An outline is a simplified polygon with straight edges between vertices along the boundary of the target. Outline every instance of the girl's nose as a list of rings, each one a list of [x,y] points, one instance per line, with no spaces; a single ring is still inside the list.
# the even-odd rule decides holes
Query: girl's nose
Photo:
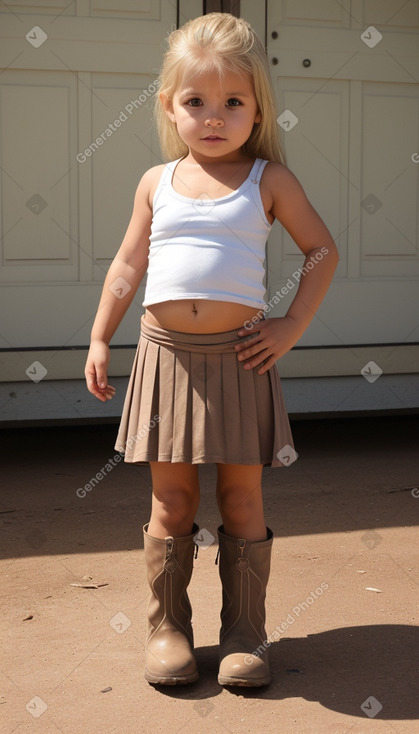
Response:
[[[212,127],[219,127],[224,125],[222,118],[215,116],[211,116],[206,119],[204,124],[207,126]]]

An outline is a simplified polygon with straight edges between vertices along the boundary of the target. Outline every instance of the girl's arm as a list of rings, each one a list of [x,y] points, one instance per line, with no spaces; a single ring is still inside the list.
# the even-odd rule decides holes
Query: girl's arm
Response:
[[[263,319],[250,329],[242,329],[238,333],[241,337],[254,331],[260,333],[237,347],[239,360],[245,360],[244,369],[250,369],[264,363],[257,372],[262,375],[282,356],[292,348],[308,327],[328,289],[339,259],[337,248],[328,229],[308,200],[301,185],[289,169],[282,165],[270,163],[266,168],[266,178],[262,179],[262,185],[272,204],[270,210],[275,217],[284,226],[305,256],[305,260],[298,289],[285,317]]]
[[[91,332],[91,341],[85,369],[85,374],[88,390],[103,402],[112,398],[116,390],[108,384],[107,369],[110,358],[109,343],[133,299],[147,269],[150,231],[152,218],[151,199],[150,193],[156,169],[152,169],[144,175],[139,184],[135,196],[132,216],[121,246],[109,269],[104,283],[96,317]]]

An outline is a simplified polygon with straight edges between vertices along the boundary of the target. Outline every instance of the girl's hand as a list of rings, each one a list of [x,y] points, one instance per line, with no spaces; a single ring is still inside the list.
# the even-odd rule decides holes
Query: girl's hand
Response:
[[[257,372],[261,375],[268,371],[275,363],[281,357],[291,349],[300,337],[302,332],[297,323],[291,316],[261,319],[260,321],[248,328],[243,328],[238,331],[238,336],[251,336],[235,347],[238,354],[238,360],[244,361],[244,369],[251,369],[259,365],[264,364]]]
[[[110,359],[110,349],[106,342],[96,340],[91,343],[86,363],[85,372],[86,381],[88,390],[100,400],[103,402],[110,401],[115,394],[115,388],[108,384],[107,370]]]

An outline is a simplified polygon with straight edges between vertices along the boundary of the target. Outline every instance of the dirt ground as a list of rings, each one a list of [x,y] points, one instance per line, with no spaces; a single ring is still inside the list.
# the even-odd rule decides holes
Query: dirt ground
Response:
[[[75,734],[235,733],[332,734],[408,734],[419,731],[418,662],[419,658],[417,532],[419,482],[418,417],[408,416],[342,420],[295,421],[292,426],[299,459],[287,468],[263,470],[266,516],[275,536],[267,601],[267,635],[281,636],[270,648],[273,683],[262,689],[224,689],[217,684],[217,647],[221,593],[216,557],[217,543],[199,549],[190,589],[200,681],[187,687],[152,687],[143,678],[145,615],[148,594],[143,563],[142,525],[150,518],[150,480],[148,467],[126,466],[114,459],[115,425],[2,430],[1,560],[1,729],[5,734],[29,732]],[[214,497],[215,467],[202,467],[201,474],[202,499],[196,522],[215,538],[219,520]],[[83,497],[77,496],[102,469],[101,480]],[[98,588],[77,586],[88,581]]]

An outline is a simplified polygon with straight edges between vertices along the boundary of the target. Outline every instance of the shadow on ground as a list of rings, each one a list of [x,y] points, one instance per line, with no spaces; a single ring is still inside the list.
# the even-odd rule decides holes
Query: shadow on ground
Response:
[[[0,515],[5,524],[1,549],[6,557],[123,550],[142,547],[141,526],[148,521],[151,503],[151,482],[148,466],[125,465],[114,449],[116,425],[0,430],[3,464]],[[288,468],[264,469],[264,492],[267,521],[277,538],[315,533],[343,532],[366,529],[365,543],[379,542],[375,528],[416,525],[418,521],[419,499],[411,491],[419,486],[418,436],[419,421],[416,415],[335,420],[293,421],[292,428],[299,459]],[[197,522],[215,533],[220,522],[215,501],[215,466],[201,466],[200,470],[201,484],[201,500]]]
[[[419,717],[417,689],[419,630],[413,626],[417,588],[414,532],[419,510],[418,421],[416,416],[292,422],[298,460],[287,468],[263,470],[266,518],[276,537],[276,582],[270,585],[271,617],[280,619],[324,579],[332,581],[327,604],[321,602],[292,628],[293,637],[284,637],[270,646],[272,685],[260,689],[230,688],[231,697],[217,684],[218,650],[213,644],[196,648],[201,677],[194,686],[157,687],[167,706],[158,706],[155,690],[142,679],[137,691],[142,655],[142,629],[146,595],[143,569],[137,567],[143,542],[141,527],[150,518],[151,482],[148,467],[127,466],[114,458],[115,425],[2,430],[2,492],[0,501],[1,549],[7,594],[4,616],[9,643],[8,675],[22,687],[12,686],[9,715],[15,731],[33,692],[46,697],[51,718],[59,724],[64,714],[72,731],[86,731],[84,717],[88,717],[92,732],[119,731],[127,696],[131,696],[130,722],[137,732],[138,715],[150,718],[153,732],[174,723],[202,729],[206,719],[211,731],[222,720],[223,730],[242,731],[244,718],[253,731],[278,731],[278,725],[291,732],[338,731],[327,711],[353,717],[412,722]],[[204,643],[216,640],[220,589],[211,556],[200,552],[202,563],[191,584],[197,609],[198,635]],[[196,522],[215,536],[220,521],[215,500],[216,468],[200,467],[201,501]],[[91,568],[111,583],[98,592],[71,588],[69,584]],[[123,609],[132,623],[125,635],[117,636],[109,621]],[[126,685],[122,699],[103,699],[103,670],[116,688]],[[384,594],[365,597],[366,583],[383,586]],[[81,658],[72,677],[74,651],[68,645],[77,645]],[[55,663],[40,665],[39,650],[45,650]],[[53,701],[58,676],[60,703]],[[349,731],[350,722],[343,718],[341,731]],[[301,700],[322,705],[302,708]],[[270,706],[257,708],[260,701],[271,701]]]
[[[298,697],[317,702],[332,711],[353,716],[398,720],[419,719],[419,699],[416,694],[419,653],[419,628],[406,625],[368,625],[363,627],[351,627],[334,629],[300,638],[285,638],[271,645],[270,654],[272,681],[271,686],[252,689],[229,687],[229,691],[234,695],[267,700]],[[166,696],[197,701],[203,715],[214,707],[208,700],[222,691],[216,682],[218,665],[216,645],[196,649],[196,656],[199,668],[203,673],[195,685],[184,687],[158,687],[159,691]]]

